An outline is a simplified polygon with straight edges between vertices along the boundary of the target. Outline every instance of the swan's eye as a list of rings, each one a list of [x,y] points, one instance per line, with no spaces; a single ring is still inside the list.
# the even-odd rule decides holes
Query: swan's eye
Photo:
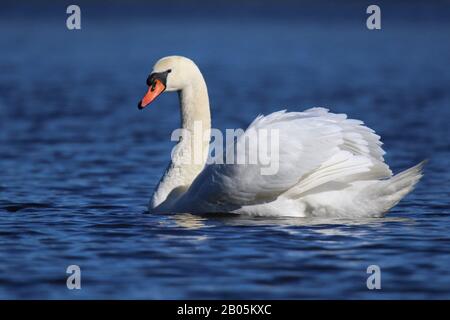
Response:
[[[173,70],[169,69],[168,68],[167,73],[171,73],[172,71]]]
[[[153,85],[155,78],[154,74],[152,74],[148,77],[146,82],[149,87]]]

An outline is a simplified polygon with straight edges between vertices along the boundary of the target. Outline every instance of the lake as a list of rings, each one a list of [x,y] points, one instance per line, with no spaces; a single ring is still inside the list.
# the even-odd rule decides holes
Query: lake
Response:
[[[61,3],[23,4],[8,2],[0,13],[0,299],[229,299],[312,299],[450,299],[450,131],[449,5],[412,3],[397,5],[381,2],[382,30],[367,30],[365,6],[354,2],[340,6],[325,1],[321,6],[310,3],[232,2],[206,3],[199,1],[188,5],[180,2],[109,4],[80,2],[83,29],[70,31],[66,28],[66,6]],[[169,134],[180,125],[177,94],[167,94],[141,112],[135,107],[147,88],[145,81],[156,59],[173,54],[188,56],[198,64],[208,84],[214,128],[244,128],[258,115],[282,109],[297,111],[321,105],[363,121],[383,137],[386,161],[396,173],[429,158],[424,176],[414,191],[388,213],[386,218],[357,220],[277,219],[182,214],[166,215],[147,215],[147,202],[167,165],[173,145]],[[81,269],[81,290],[67,290],[67,266],[78,265]],[[381,290],[367,290],[367,269],[372,264],[381,269]]]

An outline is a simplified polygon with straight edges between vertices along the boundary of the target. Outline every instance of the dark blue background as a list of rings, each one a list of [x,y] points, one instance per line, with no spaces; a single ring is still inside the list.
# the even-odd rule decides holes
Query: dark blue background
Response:
[[[365,26],[367,2],[272,2],[242,1],[214,2],[78,2],[82,11],[82,31],[68,31],[65,26],[67,1],[33,3],[2,2],[0,13],[0,298],[421,298],[450,298],[449,150],[450,82],[449,2],[422,3],[406,1],[398,3],[378,2],[382,11],[382,31],[369,31]],[[165,216],[144,214],[149,198],[171,155],[170,132],[179,125],[177,95],[166,95],[142,112],[135,106],[146,90],[145,80],[155,60],[171,54],[185,55],[195,60],[203,72],[209,88],[214,128],[245,128],[254,117],[280,109],[299,110],[321,105],[364,121],[383,137],[387,161],[396,173],[429,157],[424,177],[417,189],[382,219],[355,221],[319,221],[303,219],[253,219],[222,217],[199,217],[186,214]],[[366,287],[366,267],[372,263],[382,267],[382,291],[369,291]],[[82,271],[82,290],[70,291],[65,287],[67,265],[78,264]]]

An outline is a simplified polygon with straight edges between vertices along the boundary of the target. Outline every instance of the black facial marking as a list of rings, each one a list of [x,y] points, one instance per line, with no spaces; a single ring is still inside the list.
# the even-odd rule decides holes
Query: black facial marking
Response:
[[[155,84],[155,80],[159,80],[164,84],[162,85],[166,86],[167,79],[167,75],[173,70],[169,69],[167,71],[161,72],[155,72],[149,75],[147,79],[147,85],[153,89],[151,90],[154,90]]]

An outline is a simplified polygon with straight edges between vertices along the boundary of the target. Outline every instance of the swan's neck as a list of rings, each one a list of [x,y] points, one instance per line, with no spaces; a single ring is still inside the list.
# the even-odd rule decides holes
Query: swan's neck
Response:
[[[191,84],[179,91],[179,95],[181,115],[181,125],[182,129],[180,132],[182,137],[172,152],[172,159],[164,175],[160,181],[153,195],[150,205],[151,208],[169,209],[174,203],[189,187],[205,165],[209,149],[211,123],[209,101],[207,88],[203,78],[200,73],[198,77],[194,77]]]

